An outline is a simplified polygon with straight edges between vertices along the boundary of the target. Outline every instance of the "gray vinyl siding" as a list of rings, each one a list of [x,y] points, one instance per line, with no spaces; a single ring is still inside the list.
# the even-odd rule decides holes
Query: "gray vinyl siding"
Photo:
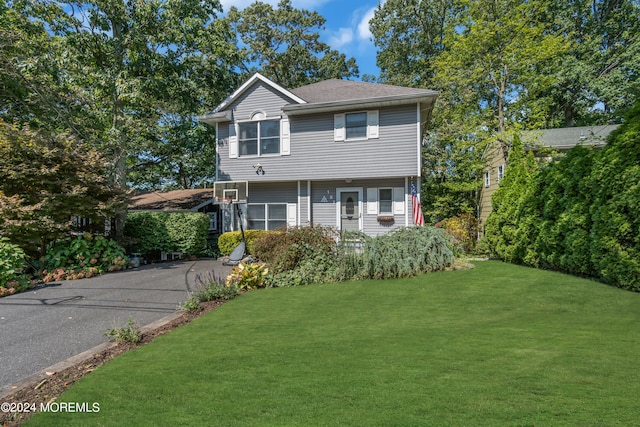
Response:
[[[248,203],[297,203],[297,182],[258,183],[252,182],[249,185]]]
[[[408,217],[408,225],[413,225],[412,220],[412,212],[411,197],[405,193],[405,201],[408,197],[408,203],[405,203],[405,213],[401,214],[394,214],[394,223],[382,223],[377,220],[378,214],[367,214],[367,188],[392,187],[404,187],[405,181],[403,177],[394,179],[354,180],[350,183],[345,183],[345,180],[337,181],[322,181],[312,182],[311,187],[312,212],[313,210],[312,220],[313,224],[337,227],[337,223],[336,188],[347,188],[362,189],[362,199],[363,231],[367,234],[373,236],[386,233],[393,228],[406,225],[406,221]],[[323,197],[328,201],[323,203]]]
[[[292,100],[284,96],[279,92],[264,83],[260,83],[252,86],[230,104],[225,110],[231,109],[233,112],[234,121],[243,121],[250,120],[252,113],[259,111],[264,112],[268,118],[280,118],[283,114],[281,109],[284,105],[292,103]]]
[[[311,189],[310,196],[307,191],[307,181],[300,181],[300,187],[296,181],[262,183],[250,182],[248,203],[282,203],[295,204],[297,212],[297,223],[302,226],[312,225],[320,225],[334,227],[340,227],[337,223],[337,188],[362,190],[362,207],[363,231],[367,234],[373,236],[385,233],[394,228],[407,225],[413,225],[411,198],[403,178],[391,178],[389,179],[367,179],[353,180],[349,184],[343,180],[319,181],[312,181],[310,185]],[[393,214],[394,223],[378,222],[378,214],[367,214],[367,188],[387,188],[395,188],[400,187],[405,190],[404,199],[404,213]],[[309,222],[308,202],[311,201],[311,213]]]
[[[419,154],[417,112],[416,104],[379,109],[379,138],[375,139],[337,142],[334,141],[334,113],[290,117],[291,143],[291,154],[284,156],[241,157],[234,159],[229,159],[228,136],[228,123],[219,123],[218,133],[219,180],[281,181],[346,179],[419,176]],[[251,113],[257,109],[265,110],[265,106],[281,108],[283,101],[267,103],[266,88],[257,87],[253,96],[240,99],[234,104],[236,120],[249,117]],[[258,163],[263,167],[264,175],[256,175],[254,165]],[[273,116],[270,109],[266,116]]]

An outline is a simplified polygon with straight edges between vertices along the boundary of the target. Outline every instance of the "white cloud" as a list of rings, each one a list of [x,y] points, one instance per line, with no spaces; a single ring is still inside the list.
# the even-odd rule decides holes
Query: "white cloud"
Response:
[[[333,32],[333,33],[329,35],[329,40],[328,44],[334,49],[338,50],[349,44],[353,41],[353,30],[350,28],[340,28],[337,32]]]
[[[357,26],[357,32],[359,40],[370,40],[373,36],[370,30],[369,26],[369,22],[374,16],[377,7],[375,7],[368,10],[361,19]]]

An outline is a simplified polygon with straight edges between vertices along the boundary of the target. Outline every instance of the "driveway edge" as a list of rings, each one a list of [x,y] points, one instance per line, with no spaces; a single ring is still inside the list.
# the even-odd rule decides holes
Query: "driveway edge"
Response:
[[[117,343],[111,342],[105,342],[85,351],[70,357],[63,361],[59,362],[13,384],[0,388],[0,399],[1,399],[27,387],[34,387],[42,381],[50,377],[51,372],[57,373],[84,361],[105,350],[117,345]],[[177,312],[160,319],[145,326],[141,327],[140,332],[145,333],[165,325],[181,316],[184,312],[178,311]]]

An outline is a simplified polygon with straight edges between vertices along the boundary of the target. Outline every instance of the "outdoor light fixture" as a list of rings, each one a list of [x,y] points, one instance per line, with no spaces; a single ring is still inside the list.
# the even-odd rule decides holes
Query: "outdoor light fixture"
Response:
[[[252,165],[255,170],[256,168],[256,174],[260,175],[260,174],[264,175],[265,173],[265,172],[261,164],[260,163]]]

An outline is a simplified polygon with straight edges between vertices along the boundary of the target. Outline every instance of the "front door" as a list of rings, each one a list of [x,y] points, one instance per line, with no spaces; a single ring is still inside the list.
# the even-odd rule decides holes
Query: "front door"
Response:
[[[360,230],[360,215],[361,217],[360,209],[359,192],[355,191],[342,191],[340,194],[340,229],[346,231],[356,231]]]

